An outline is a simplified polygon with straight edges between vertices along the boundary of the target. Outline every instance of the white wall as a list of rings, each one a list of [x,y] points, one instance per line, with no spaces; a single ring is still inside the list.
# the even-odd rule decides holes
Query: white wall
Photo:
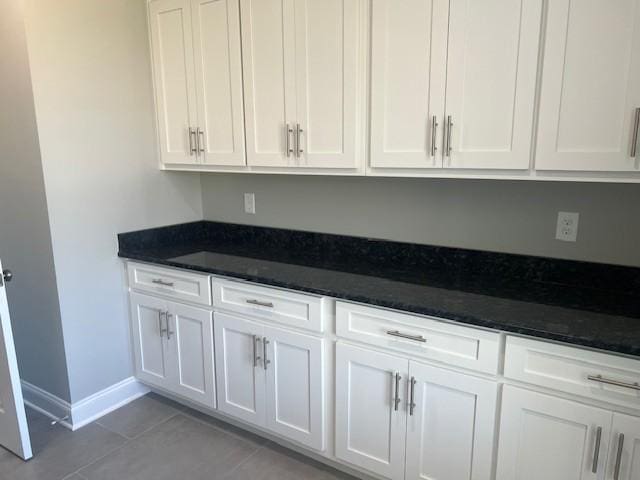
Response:
[[[122,277],[122,263],[117,257],[116,233],[123,231],[202,219],[201,185],[197,174],[169,174],[158,171],[147,33],[145,0],[23,0],[36,110],[62,319],[72,402],[76,401],[114,384],[132,374],[127,313]]]
[[[5,267],[15,272],[13,282],[6,284],[21,378],[65,400],[69,400],[69,389],[62,332],[42,171],[37,135],[24,26],[20,2],[16,0],[0,0],[0,45],[2,49],[0,56],[0,179],[0,256]]]
[[[203,174],[201,178],[205,219],[362,236],[428,244],[609,263],[640,266],[640,185],[570,183],[550,182],[386,178],[355,178]],[[580,212],[579,236],[576,244],[555,240],[557,211]],[[243,192],[254,192],[256,196],[256,216],[243,213]]]

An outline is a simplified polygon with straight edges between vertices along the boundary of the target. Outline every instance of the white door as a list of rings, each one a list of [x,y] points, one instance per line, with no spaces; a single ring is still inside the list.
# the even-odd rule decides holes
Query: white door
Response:
[[[490,169],[528,169],[530,165],[542,5],[542,0],[452,0],[450,6],[450,19],[447,68],[446,111],[443,121],[446,133],[444,159],[444,168]],[[446,126],[450,117],[451,127]]]
[[[265,327],[263,343],[266,341],[266,386],[267,428],[296,442],[318,450],[324,450],[324,402],[323,339],[276,328]]]
[[[265,373],[263,359],[263,327],[255,323],[236,317],[220,313],[215,313],[215,346],[217,389],[218,395],[218,409],[225,413],[250,423],[265,427]]]
[[[405,461],[405,442],[407,411],[405,407],[407,389],[408,363],[406,359],[338,343],[336,347],[336,400],[335,407],[336,429],[336,457],[381,476],[395,480],[404,479]]]
[[[191,0],[193,21],[194,56],[198,104],[198,131],[199,149],[203,163],[222,166],[245,165],[244,130],[239,0]]]
[[[611,412],[572,401],[537,393],[511,386],[504,387],[498,458],[497,480],[604,480],[605,476],[607,454],[609,447],[612,416]]]
[[[433,168],[442,166],[441,147],[445,92],[448,18],[449,0],[372,0],[371,119],[370,146],[371,166],[375,168]]]
[[[357,168],[364,155],[363,105],[366,100],[365,91],[365,42],[362,36],[365,20],[361,0],[295,0],[297,113],[296,118],[296,146],[295,151],[296,165],[317,168]],[[297,132],[298,124],[301,132]]]
[[[458,480],[462,479],[477,480],[491,480],[492,476],[497,394],[498,389],[496,382],[480,379],[411,361],[409,368],[409,415],[407,423],[406,460],[406,480]]]
[[[175,393],[208,407],[215,408],[214,342],[212,312],[207,310],[188,306],[177,303],[169,302],[166,316],[168,340],[167,344],[169,364],[173,371],[171,377],[172,382],[171,390]]]
[[[613,418],[612,435],[608,466],[608,470],[607,479],[620,480],[635,480],[640,479],[640,418],[615,413]]]
[[[26,460],[32,457],[32,452],[28,426],[24,406],[19,373],[12,331],[2,265],[0,260],[0,404],[0,445]]]
[[[167,355],[167,301],[155,297],[136,293],[131,293],[130,297],[136,376],[146,383],[164,388],[171,388],[171,369]]]
[[[556,0],[548,3],[547,19],[536,158],[536,168],[541,170],[626,171],[638,169],[640,151],[636,149],[635,159],[631,154],[638,108],[640,108],[640,0],[582,0],[578,1]]]
[[[289,130],[295,120],[296,107],[295,68],[295,36],[293,0],[241,0],[243,73],[244,79],[247,161],[250,166],[283,167],[293,163],[293,134]]]
[[[197,117],[196,97],[190,0],[155,0],[149,4],[149,14],[155,93],[160,154],[163,163],[168,164],[197,163],[196,137]]]

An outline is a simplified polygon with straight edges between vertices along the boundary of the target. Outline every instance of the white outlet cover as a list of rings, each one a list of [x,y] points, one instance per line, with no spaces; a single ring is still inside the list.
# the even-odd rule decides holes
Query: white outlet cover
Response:
[[[576,242],[577,238],[579,222],[579,213],[573,212],[558,212],[558,216],[556,234],[556,239],[559,240],[569,242]]]
[[[256,211],[255,206],[255,194],[253,193],[245,193],[244,196],[244,209],[245,213],[251,214],[255,214]]]

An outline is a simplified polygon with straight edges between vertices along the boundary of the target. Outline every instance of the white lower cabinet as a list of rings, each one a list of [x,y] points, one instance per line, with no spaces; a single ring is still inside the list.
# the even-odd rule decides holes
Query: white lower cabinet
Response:
[[[336,348],[336,457],[381,476],[392,479],[423,479],[456,480],[463,478],[478,480],[491,480],[497,389],[496,383],[422,364],[399,357],[339,343]]]
[[[640,479],[640,418],[615,413],[613,419],[611,445],[609,457],[607,464],[607,479],[620,480],[635,480]]]
[[[537,393],[511,386],[504,386],[498,461],[497,480],[601,480],[612,477],[605,476],[611,433],[612,413],[606,410],[581,404],[577,402]]]
[[[221,313],[215,313],[215,332],[218,393],[218,408],[224,413],[272,431],[298,443],[319,450],[324,449],[325,441],[324,428],[323,339],[283,329],[268,327],[242,318]]]
[[[215,396],[212,312],[147,295],[131,293],[131,302],[136,373],[137,377],[147,383],[164,389],[210,408],[215,408]]]

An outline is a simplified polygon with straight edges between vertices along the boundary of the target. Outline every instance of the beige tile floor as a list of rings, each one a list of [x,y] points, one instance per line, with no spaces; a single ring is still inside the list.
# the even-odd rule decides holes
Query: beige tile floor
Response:
[[[52,426],[49,419],[31,409],[27,411],[35,458],[25,463],[0,447],[0,480],[250,480],[343,480],[352,478],[235,427],[181,406],[154,394],[149,394],[73,433],[58,425]]]

